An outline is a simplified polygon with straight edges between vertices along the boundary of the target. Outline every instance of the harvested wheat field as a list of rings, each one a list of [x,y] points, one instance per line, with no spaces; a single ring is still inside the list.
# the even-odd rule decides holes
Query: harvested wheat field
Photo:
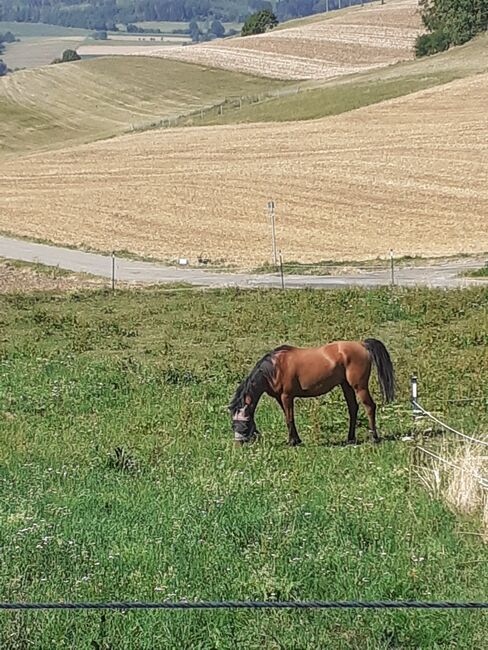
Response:
[[[280,79],[323,79],[365,71],[372,68],[386,66],[399,61],[413,58],[413,47],[415,39],[421,30],[421,21],[416,0],[398,0],[382,5],[356,7],[329,15],[325,13],[321,19],[260,35],[243,38],[235,38],[187,47],[161,47],[143,51],[145,55],[163,57]]]
[[[278,244],[287,260],[364,259],[386,254],[391,247],[397,254],[433,256],[488,251],[488,112],[488,73],[334,117],[310,122],[173,129],[126,136],[45,155],[35,155],[0,165],[0,230],[103,250],[126,249],[138,254],[165,259],[187,256],[194,261],[199,254],[248,267],[270,260],[270,229],[265,210],[268,199],[276,200]]]

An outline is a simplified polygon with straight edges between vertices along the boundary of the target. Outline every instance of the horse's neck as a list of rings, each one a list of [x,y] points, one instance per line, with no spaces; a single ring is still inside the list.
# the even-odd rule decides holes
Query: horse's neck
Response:
[[[250,396],[252,400],[252,402],[250,405],[250,410],[253,415],[255,411],[261,398],[265,391],[264,387],[262,388],[256,389],[254,393]]]

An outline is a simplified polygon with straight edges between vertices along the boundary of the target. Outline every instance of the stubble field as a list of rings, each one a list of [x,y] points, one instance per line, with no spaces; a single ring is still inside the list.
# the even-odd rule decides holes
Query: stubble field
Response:
[[[399,61],[413,58],[413,45],[416,37],[421,31],[421,23],[417,3],[412,0],[399,0],[384,5],[360,6],[329,15],[323,14],[320,19],[290,27],[256,36],[237,38],[189,47],[155,48],[145,54],[175,59],[280,79],[323,79],[361,72],[372,68],[386,66]]]
[[[176,129],[132,135],[41,156],[26,157],[1,166],[0,229],[17,234],[103,250],[128,250],[136,254],[164,259],[186,256],[193,260],[199,255],[247,267],[270,260],[270,228],[265,211],[268,199],[277,200],[277,235],[285,260],[316,261],[323,259],[365,259],[387,254],[391,247],[397,255],[430,256],[485,252],[488,248],[488,232],[486,216],[488,210],[487,127],[488,76],[484,74],[340,116],[306,123],[271,124]]]

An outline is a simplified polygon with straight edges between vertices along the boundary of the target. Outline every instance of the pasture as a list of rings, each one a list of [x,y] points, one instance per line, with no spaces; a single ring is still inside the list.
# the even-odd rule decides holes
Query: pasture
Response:
[[[116,249],[169,261],[183,255],[194,262],[199,255],[249,268],[271,260],[270,226],[266,211],[267,200],[277,199],[277,240],[286,261],[365,260],[389,254],[431,257],[483,253],[488,250],[487,212],[488,206],[486,157],[487,141],[479,137],[488,127],[485,108],[488,97],[486,73],[338,116],[316,121],[267,124],[171,129],[131,135],[47,154],[9,161],[0,166],[0,229],[14,234],[105,251]]]
[[[214,67],[218,67],[273,78],[290,80],[311,79],[325,79],[363,72],[369,69],[387,66],[399,61],[413,58],[413,46],[416,37],[422,30],[417,2],[413,0],[395,0],[384,5],[376,4],[363,7],[358,6],[308,21],[293,21],[289,27],[285,23],[284,28],[260,35],[201,44],[189,47],[161,48],[155,47],[150,54]]]
[[[11,295],[0,297],[2,333],[0,344],[0,544],[5,561],[0,564],[0,600],[58,600],[275,598],[484,600],[488,589],[486,554],[476,518],[457,517],[424,491],[414,469],[413,443],[401,440],[413,431],[408,399],[408,378],[414,370],[420,375],[423,404],[440,409],[450,423],[472,433],[486,431],[488,415],[480,404],[453,405],[448,398],[485,397],[488,290],[479,288],[460,291],[359,291],[317,292],[177,291]],[[283,648],[483,648],[488,631],[488,621],[481,612],[372,612],[221,611],[217,612],[41,613],[0,613],[0,645],[7,650],[24,647],[89,648]],[[347,411],[340,393],[298,404],[298,423],[306,445],[288,449],[282,415],[269,399],[263,401],[256,417],[264,436],[258,445],[235,450],[225,407],[238,383],[262,353],[283,342],[309,346],[337,338],[381,338],[391,351],[399,381],[399,402],[379,409],[379,428],[385,439],[382,445],[342,446],[347,430]],[[367,440],[364,414],[359,439]]]

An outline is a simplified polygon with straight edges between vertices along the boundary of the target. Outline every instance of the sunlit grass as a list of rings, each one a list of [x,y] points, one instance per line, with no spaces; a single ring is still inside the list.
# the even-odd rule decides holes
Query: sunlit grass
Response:
[[[441,501],[433,500],[412,471],[412,444],[401,439],[413,430],[408,404],[408,376],[417,371],[422,404],[441,410],[451,423],[474,432],[487,427],[487,412],[474,403],[462,407],[445,402],[449,398],[486,396],[487,290],[480,288],[464,291],[260,291],[84,293],[67,296],[1,297],[0,395],[0,600],[222,599],[233,598],[362,599],[391,598],[487,600],[486,553],[476,519],[456,517]],[[442,612],[220,612],[161,612],[0,614],[1,648],[385,648],[483,647],[488,628],[482,613]],[[298,426],[306,445],[299,449],[287,449],[284,421],[277,407],[265,398],[257,414],[264,440],[248,449],[234,449],[226,407],[238,381],[263,352],[283,342],[310,345],[341,338],[361,338],[379,336],[391,350],[399,380],[399,401],[378,413],[383,445],[342,446],[347,430],[346,408],[339,393],[298,404]],[[362,415],[359,438],[367,442],[366,422]]]

